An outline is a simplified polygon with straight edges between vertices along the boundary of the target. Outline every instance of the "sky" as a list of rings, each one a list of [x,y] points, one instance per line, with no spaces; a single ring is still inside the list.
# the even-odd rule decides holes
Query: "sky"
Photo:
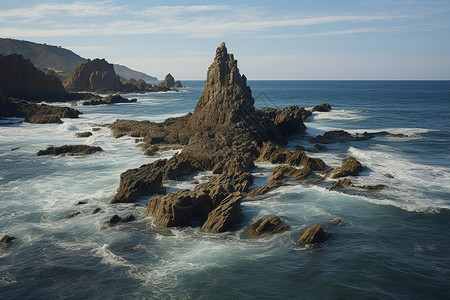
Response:
[[[112,63],[122,64],[134,69],[162,79],[169,72],[178,80],[205,80],[206,72],[214,57],[216,47],[225,41],[229,52],[237,59],[240,71],[250,80],[423,80],[450,80],[450,0],[371,0],[361,1],[341,0],[199,1],[114,1],[52,1],[28,0],[14,1],[0,0],[0,37],[20,39],[67,48],[86,58],[103,58]]]

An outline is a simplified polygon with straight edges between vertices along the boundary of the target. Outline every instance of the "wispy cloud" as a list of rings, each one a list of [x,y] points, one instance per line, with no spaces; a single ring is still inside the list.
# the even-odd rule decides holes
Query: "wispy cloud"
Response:
[[[355,34],[373,32],[383,32],[383,27],[374,25],[413,19],[421,17],[414,14],[391,14],[383,12],[375,12],[371,14],[351,14],[304,16],[299,17],[291,14],[274,13],[257,6],[201,5],[143,7],[139,10],[129,5],[116,5],[109,0],[99,2],[76,2],[64,4],[51,2],[28,7],[5,10],[0,10],[0,35],[11,37],[50,37],[65,36],[130,35],[173,34],[196,38],[223,37],[227,35],[242,36],[274,36],[274,31],[281,29],[294,29],[325,25],[339,24],[346,27],[339,30],[326,30],[303,32],[295,34],[289,34],[279,33],[279,37],[287,37],[292,36],[305,37]],[[368,26],[354,25],[352,24],[371,24]],[[39,24],[44,21],[46,22],[45,27]],[[114,15],[114,21],[107,17]]]

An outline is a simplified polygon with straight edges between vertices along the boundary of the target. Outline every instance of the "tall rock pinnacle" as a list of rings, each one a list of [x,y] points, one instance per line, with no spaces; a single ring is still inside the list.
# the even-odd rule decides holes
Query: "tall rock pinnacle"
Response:
[[[208,70],[205,84],[205,88],[190,119],[190,124],[193,130],[205,130],[210,129],[214,131],[221,131],[226,130],[231,126],[249,119],[253,119],[255,114],[254,103],[250,87],[247,86],[247,81],[244,75],[240,75],[236,60],[233,55],[228,53],[224,42],[217,48],[214,60]]]

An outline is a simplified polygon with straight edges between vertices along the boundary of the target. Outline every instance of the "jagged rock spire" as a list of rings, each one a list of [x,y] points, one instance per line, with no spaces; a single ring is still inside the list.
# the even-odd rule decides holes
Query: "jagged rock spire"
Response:
[[[230,126],[238,123],[254,116],[255,112],[254,105],[254,100],[251,93],[251,89],[247,85],[247,81],[245,76],[240,74],[237,65],[237,60],[235,60],[233,54],[229,54],[224,42],[217,48],[214,60],[208,70],[204,91],[198,102],[193,114],[190,119],[190,124],[193,130],[205,130],[210,129],[214,131],[226,130]]]

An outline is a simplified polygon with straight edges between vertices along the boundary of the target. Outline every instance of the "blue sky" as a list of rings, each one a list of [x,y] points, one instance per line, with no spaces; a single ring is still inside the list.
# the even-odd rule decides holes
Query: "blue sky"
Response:
[[[361,1],[340,0],[304,1],[133,1],[10,1],[0,0],[0,37],[16,38],[66,47],[86,58],[105,58],[110,62],[123,64],[140,71],[162,78],[169,72],[177,79],[205,79],[206,71],[212,60],[217,46],[224,40],[230,52],[235,53],[241,72],[251,79],[450,79],[450,1],[381,0]]]

